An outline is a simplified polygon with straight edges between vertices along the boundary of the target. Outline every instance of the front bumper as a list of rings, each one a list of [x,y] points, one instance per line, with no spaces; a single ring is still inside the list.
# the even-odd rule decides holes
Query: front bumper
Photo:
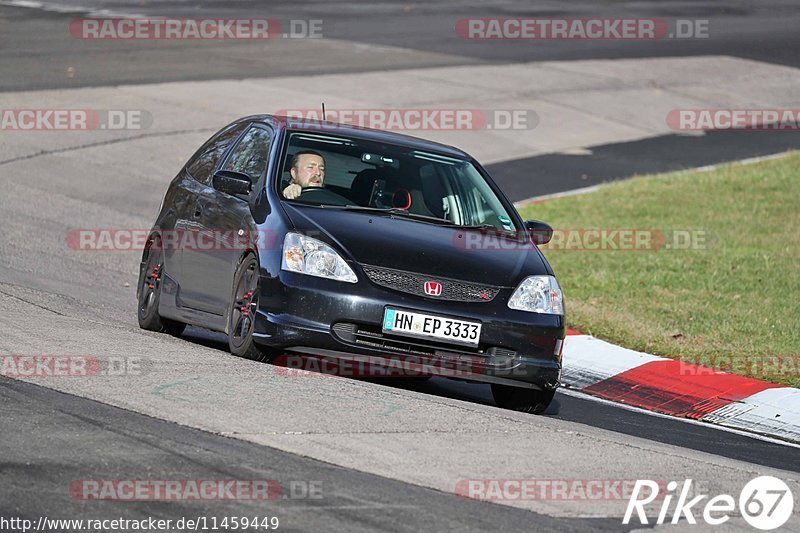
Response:
[[[563,316],[531,313],[509,309],[506,304],[513,289],[504,289],[490,302],[455,302],[411,295],[378,286],[363,277],[355,285],[282,271],[274,279],[262,275],[260,296],[254,337],[256,342],[270,347],[318,355],[371,361],[383,359],[393,365],[399,364],[414,371],[473,381],[514,384],[552,390],[558,386],[561,372],[560,348],[566,331]],[[476,347],[459,346],[443,342],[382,333],[381,328],[386,306],[482,322],[480,344]]]

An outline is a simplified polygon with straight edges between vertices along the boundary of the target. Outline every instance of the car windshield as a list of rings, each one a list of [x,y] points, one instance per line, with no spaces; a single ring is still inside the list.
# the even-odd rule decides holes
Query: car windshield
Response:
[[[482,175],[469,161],[431,152],[416,150],[407,146],[380,143],[346,136],[308,133],[291,133],[283,163],[280,190],[286,200],[307,205],[353,209],[382,210],[392,214],[406,215],[416,220],[466,226],[484,226],[500,230],[515,231],[515,226],[510,215]]]

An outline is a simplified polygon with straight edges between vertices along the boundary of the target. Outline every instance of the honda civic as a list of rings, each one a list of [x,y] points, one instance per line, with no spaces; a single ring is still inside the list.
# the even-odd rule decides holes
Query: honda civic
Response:
[[[346,360],[360,357],[408,366],[427,374],[489,384],[498,406],[539,414],[551,403],[561,375],[565,322],[563,295],[552,269],[537,246],[548,243],[553,229],[543,222],[522,220],[515,208],[476,160],[459,149],[401,134],[326,122],[261,115],[242,118],[223,128],[202,145],[170,183],[142,255],[137,291],[139,324],[144,329],[180,335],[188,324],[226,333],[232,354],[265,362],[286,353]]]

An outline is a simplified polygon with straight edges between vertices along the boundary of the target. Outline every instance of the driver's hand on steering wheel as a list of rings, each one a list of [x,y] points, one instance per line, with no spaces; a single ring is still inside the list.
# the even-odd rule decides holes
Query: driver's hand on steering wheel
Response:
[[[283,190],[283,194],[286,199],[294,199],[298,197],[302,192],[302,187],[298,184],[290,184]]]

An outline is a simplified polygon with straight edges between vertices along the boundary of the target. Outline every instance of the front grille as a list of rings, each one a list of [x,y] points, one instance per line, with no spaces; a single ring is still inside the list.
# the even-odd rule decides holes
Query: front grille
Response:
[[[484,351],[477,347],[458,346],[454,347],[444,342],[386,334],[381,331],[380,327],[356,324],[353,334],[355,343],[383,349],[417,355],[437,355],[441,356],[450,353],[462,353],[474,355],[483,355]]]
[[[428,339],[412,338],[384,333],[379,326],[340,322],[333,325],[334,334],[344,341],[358,345],[409,355],[433,356],[451,360],[461,360],[466,356],[468,361],[475,362],[469,356],[477,356],[484,360],[484,364],[491,366],[509,365],[511,361],[516,360],[517,352],[509,348],[482,345],[478,347],[453,346],[446,343]]]
[[[370,280],[374,283],[391,289],[410,294],[442,300],[465,302],[491,302],[501,289],[500,288],[481,284],[431,276],[410,272],[366,265],[361,265]],[[425,283],[432,281],[442,284],[442,293],[438,296],[427,296],[424,289]]]

